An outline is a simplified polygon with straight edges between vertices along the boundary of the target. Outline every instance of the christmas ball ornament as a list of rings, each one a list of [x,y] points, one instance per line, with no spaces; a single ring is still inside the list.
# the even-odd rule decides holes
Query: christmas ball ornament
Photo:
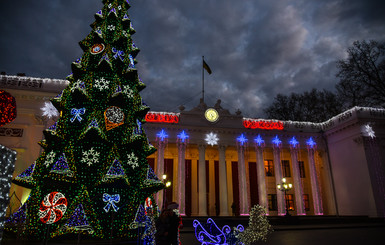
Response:
[[[103,51],[105,48],[106,47],[102,44],[95,44],[91,47],[91,51],[89,51],[93,54],[98,54],[102,52],[103,52]]]
[[[59,192],[53,192],[45,196],[40,206],[39,212],[38,216],[39,214],[40,221],[46,224],[52,224],[58,221],[62,218],[66,211],[67,207],[67,200],[63,194]]]
[[[106,129],[109,130],[110,130],[123,124],[124,122],[124,114],[122,109],[113,105],[105,110],[104,114],[106,125]]]

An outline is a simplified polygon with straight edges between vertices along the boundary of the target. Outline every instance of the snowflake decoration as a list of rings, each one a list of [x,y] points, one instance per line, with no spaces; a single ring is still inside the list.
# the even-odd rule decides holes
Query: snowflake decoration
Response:
[[[316,146],[316,142],[314,141],[312,137],[310,137],[306,142],[306,143],[310,148],[314,148]]]
[[[168,134],[166,133],[164,129],[161,130],[161,131],[156,134],[158,135],[156,135],[158,139],[160,139],[161,142],[165,141],[166,138],[168,138]]]
[[[42,116],[46,116],[48,119],[52,119],[51,118],[59,116],[59,112],[57,110],[52,104],[51,102],[45,102],[44,106],[41,108],[42,112]]]
[[[364,129],[366,134],[370,137],[373,138],[375,137],[375,133],[371,126],[368,124],[366,125],[365,125]]]
[[[103,78],[95,80],[95,85],[93,86],[99,90],[104,90],[109,88],[110,81],[107,80]]]
[[[127,154],[127,162],[133,169],[137,167],[139,167],[138,160],[138,159],[135,155],[134,153],[130,153],[132,154]]]
[[[111,31],[115,30],[115,26],[114,25],[110,25],[106,28]]]
[[[119,4],[118,9],[119,10],[123,9],[122,8]]]
[[[92,148],[91,149],[87,151],[83,151],[83,159],[82,157],[81,162],[85,163],[89,166],[91,166],[93,164],[98,162],[98,160],[100,153],[95,151],[92,146]]]
[[[57,154],[52,151],[50,152],[46,155],[46,159],[44,163],[45,166],[48,167],[49,167],[49,165],[53,164],[54,161],[56,156],[56,155]]]
[[[248,139],[243,135],[245,134],[241,134],[238,138],[237,136],[237,141],[243,146],[246,142],[247,144]]]
[[[126,94],[128,98],[133,98],[134,94],[129,85],[127,85],[123,86],[123,88],[122,93]]]
[[[180,134],[177,135],[178,139],[180,139],[180,141],[184,143],[189,137],[189,135],[185,133],[184,129]]]
[[[295,148],[296,146],[297,148],[297,146],[299,143],[294,136],[290,139],[290,142],[289,140],[290,145],[293,145],[291,146]]]
[[[276,145],[278,148],[280,146],[282,142],[278,137],[279,136],[275,136],[275,137],[272,141],[272,143]]]
[[[112,7],[112,3],[111,2],[108,6],[108,8],[111,8]]]
[[[212,146],[218,144],[219,139],[216,133],[215,135],[213,132],[208,133],[210,134],[206,134],[206,138],[205,139],[206,143]]]
[[[127,31],[123,31],[122,34],[126,37],[128,37],[128,35]]]
[[[260,135],[258,135],[254,140],[257,145],[260,146],[264,145],[264,141]]]
[[[71,88],[71,92],[73,92],[77,89],[82,90],[86,87],[85,86],[84,82],[79,79],[75,82],[74,82],[73,86]]]

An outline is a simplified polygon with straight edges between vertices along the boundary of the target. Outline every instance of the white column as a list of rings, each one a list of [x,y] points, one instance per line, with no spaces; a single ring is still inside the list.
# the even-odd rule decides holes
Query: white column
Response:
[[[280,157],[280,147],[279,147],[274,144],[273,147],[274,162],[275,174],[276,186],[279,184],[281,184],[282,178],[281,160]],[[284,193],[281,191],[276,187],[277,197],[278,215],[282,215],[282,216],[286,214],[286,205],[285,200]]]
[[[311,184],[312,194],[314,209],[314,214],[317,215],[323,215],[322,201],[320,193],[319,183],[315,163],[314,155],[315,151],[314,147],[309,146],[308,149],[308,155],[309,165]]]
[[[306,212],[304,204],[303,195],[303,189],[300,174],[298,160],[299,143],[295,146],[291,146],[290,150],[291,154],[292,165],[293,171],[294,191],[295,193],[296,207],[297,215],[306,215]]]
[[[176,194],[179,206],[179,210],[181,215],[185,216],[185,158],[186,142],[178,142],[178,172],[177,181],[178,179],[177,186],[177,192]]]
[[[245,147],[241,145],[238,145],[238,164],[239,194],[239,199],[240,197],[239,203],[240,211],[240,215],[248,215],[249,213],[249,205],[247,197],[248,191],[247,193],[246,177],[246,173],[244,155],[244,151]]]
[[[258,192],[259,198],[259,204],[264,207],[265,207],[267,216],[269,214],[268,205],[267,193],[265,177],[264,161],[263,156],[263,147],[258,145],[254,148],[256,148],[256,157],[257,163],[256,161],[257,173]]]
[[[164,150],[167,143],[164,141],[159,140],[157,143],[157,157],[156,174],[160,180],[163,180],[162,175],[163,177],[164,171]],[[163,207],[163,198],[164,190],[162,190],[156,193],[156,198],[155,198],[159,209],[162,209]]]
[[[227,179],[226,162],[225,155],[226,147],[224,146],[219,146],[219,184],[220,212],[219,216],[229,216],[228,206],[227,185]]]
[[[205,150],[206,146],[204,145],[199,145],[199,170],[198,175],[199,173],[199,178],[198,189],[199,193],[198,200],[199,198],[198,205],[198,215],[201,216],[208,216],[207,213],[207,199],[206,194],[207,196],[206,189],[206,173],[205,154]]]

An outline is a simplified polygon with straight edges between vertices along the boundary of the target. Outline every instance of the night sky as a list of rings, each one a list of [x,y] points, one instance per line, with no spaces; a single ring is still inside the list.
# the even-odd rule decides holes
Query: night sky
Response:
[[[141,51],[137,57],[137,66],[140,77],[147,86],[141,93],[144,101],[155,111],[168,111],[179,112],[178,107],[183,104],[188,109],[197,105],[201,96],[202,70],[202,55],[213,72],[211,75],[205,74],[205,101],[210,107],[220,98],[223,106],[233,113],[239,108],[245,117],[263,117],[263,109],[270,104],[277,93],[289,94],[293,92],[300,93],[314,88],[333,90],[338,80],[336,76],[336,60],[346,57],[346,49],[356,40],[370,40],[385,41],[385,0],[238,0],[234,1],[222,0],[131,0],[130,17],[137,32],[132,38]],[[82,55],[82,51],[78,43],[91,32],[90,24],[94,21],[94,15],[102,6],[102,0],[0,0],[0,7],[0,71],[5,71],[9,76],[20,72],[33,77],[64,79],[71,71],[71,63]]]

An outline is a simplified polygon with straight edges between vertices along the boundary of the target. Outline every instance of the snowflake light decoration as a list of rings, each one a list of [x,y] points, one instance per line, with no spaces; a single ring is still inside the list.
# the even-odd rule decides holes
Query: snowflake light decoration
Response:
[[[129,164],[132,168],[133,169],[137,167],[139,167],[138,160],[138,159],[135,155],[134,153],[130,153],[132,154],[127,154],[127,160],[128,166]]]
[[[134,94],[129,85],[127,85],[123,86],[123,88],[122,93],[124,94],[129,98],[133,98]]]
[[[242,147],[248,140],[244,135],[245,134],[241,134],[238,138],[237,136],[237,141],[239,142]]]
[[[364,126],[364,133],[368,136],[372,138],[376,137],[375,136],[375,133],[371,126],[368,124]]]
[[[314,148],[316,146],[316,142],[314,141],[312,137],[310,137],[306,142],[306,143],[310,148]]]
[[[44,163],[45,166],[48,167],[49,167],[49,165],[53,164],[54,161],[56,156],[56,155],[57,154],[52,151],[50,152],[46,155],[46,159]]]
[[[179,134],[177,136],[179,140],[180,138],[180,140],[183,144],[189,137],[190,136],[186,134],[184,130]]]
[[[84,82],[79,79],[75,82],[74,82],[73,86],[71,88],[71,92],[74,92],[77,88],[78,90],[82,90],[86,87],[85,86]]]
[[[210,134],[206,134],[206,138],[205,139],[206,143],[212,146],[217,145],[219,140],[218,136],[212,132],[208,133]]]
[[[42,116],[44,116],[48,118],[48,119],[52,119],[51,118],[59,116],[59,113],[57,109],[53,106],[51,102],[45,102],[43,107],[41,108],[42,112]]]
[[[166,133],[164,129],[163,129],[156,135],[158,139],[161,139],[159,140],[163,142],[164,141],[165,141],[166,138],[168,138],[168,134]]]
[[[87,151],[83,151],[83,158],[81,160],[82,163],[86,163],[89,167],[90,166],[93,164],[98,162],[99,157],[100,153],[94,150],[93,147],[91,149]]]
[[[259,146],[265,145],[264,144],[265,142],[259,134],[254,140],[255,143]]]
[[[277,135],[273,138],[272,142],[275,146],[279,147],[280,146],[282,142],[278,137]]]
[[[289,140],[290,145],[294,148],[297,147],[297,146],[299,143],[294,136]]]
[[[99,79],[97,79],[96,78],[95,83],[94,87],[101,91],[102,90],[108,89],[109,87],[110,81],[107,80],[103,78]]]

